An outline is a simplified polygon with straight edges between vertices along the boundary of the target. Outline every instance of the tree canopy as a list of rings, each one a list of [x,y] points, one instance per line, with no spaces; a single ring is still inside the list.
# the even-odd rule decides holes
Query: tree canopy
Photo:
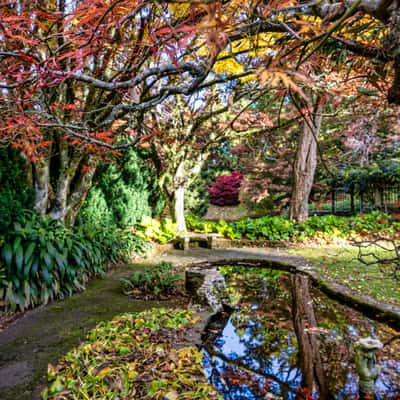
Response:
[[[311,97],[327,90],[332,92],[329,82],[333,79],[349,82],[346,93],[358,93],[367,96],[384,93],[389,102],[400,105],[400,8],[397,1],[372,0],[330,1],[256,1],[246,0],[224,1],[176,0],[155,2],[143,0],[117,0],[35,1],[18,0],[3,2],[0,12],[0,140],[23,150],[32,167],[32,179],[35,192],[35,209],[42,215],[73,223],[85,198],[99,160],[107,157],[109,151],[115,152],[147,140],[157,134],[157,129],[146,130],[148,112],[176,95],[190,96],[212,86],[218,87],[223,96],[226,89],[234,87],[256,97],[272,90],[276,90],[276,99],[291,97],[304,121],[315,111]]]

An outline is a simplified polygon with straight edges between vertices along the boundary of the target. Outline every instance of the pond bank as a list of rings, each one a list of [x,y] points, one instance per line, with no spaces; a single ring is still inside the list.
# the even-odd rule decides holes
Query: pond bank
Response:
[[[35,400],[40,398],[40,391],[46,383],[47,369],[48,363],[53,363],[84,339],[87,331],[94,327],[98,322],[111,319],[115,315],[127,312],[136,312],[157,306],[172,307],[178,304],[170,302],[138,301],[131,300],[121,293],[119,279],[130,275],[133,270],[142,266],[156,264],[162,261],[169,261],[177,265],[187,266],[195,263],[232,262],[243,260],[261,261],[269,265],[279,265],[291,270],[297,270],[310,275],[316,267],[301,257],[289,255],[285,250],[260,248],[222,249],[192,249],[186,253],[163,246],[158,251],[145,259],[130,266],[124,266],[110,272],[106,278],[92,281],[86,291],[61,302],[57,302],[28,312],[4,331],[0,333],[0,399],[5,400]],[[400,322],[400,308],[393,306]]]
[[[243,261],[256,263],[262,261],[262,266],[274,268],[292,272],[297,272],[308,275],[313,283],[330,296],[335,298],[361,311],[372,318],[379,319],[388,323],[392,326],[398,329],[400,328],[400,305],[388,304],[380,302],[369,296],[356,293],[350,289],[336,282],[330,280],[318,273],[319,267],[300,256],[290,254],[283,249],[271,248],[235,248],[213,249],[214,250],[195,248],[186,253],[179,250],[170,250],[153,257],[156,263],[162,260],[178,264],[188,265],[200,263],[217,264]]]

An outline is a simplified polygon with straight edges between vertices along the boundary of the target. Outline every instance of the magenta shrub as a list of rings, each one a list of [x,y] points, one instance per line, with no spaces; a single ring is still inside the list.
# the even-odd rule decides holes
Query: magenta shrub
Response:
[[[214,205],[225,206],[235,205],[239,204],[239,191],[241,183],[243,179],[243,175],[240,171],[236,170],[229,175],[223,175],[219,177],[216,181],[209,186],[207,190],[209,194],[210,203]]]

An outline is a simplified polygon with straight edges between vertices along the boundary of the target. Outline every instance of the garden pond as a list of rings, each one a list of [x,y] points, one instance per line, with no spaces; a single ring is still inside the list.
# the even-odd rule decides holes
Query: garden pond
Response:
[[[261,268],[251,268],[243,266],[222,266],[218,269],[224,275],[232,307],[212,316],[203,334],[204,368],[210,381],[227,400],[295,399],[350,400],[373,398],[380,399],[400,399],[400,332],[385,324],[366,317],[354,309],[334,301],[310,285],[306,276]],[[370,397],[371,390],[362,390],[358,371],[363,367],[356,362],[360,349],[358,341],[367,337],[381,341],[380,349],[370,351],[370,360],[366,359],[366,375],[371,374],[375,394]]]

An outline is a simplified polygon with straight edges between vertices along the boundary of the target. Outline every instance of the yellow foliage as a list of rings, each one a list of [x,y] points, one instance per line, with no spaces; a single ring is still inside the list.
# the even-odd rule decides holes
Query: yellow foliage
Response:
[[[183,18],[189,15],[191,7],[190,3],[170,3],[168,6],[171,13],[175,18]]]
[[[364,16],[349,24],[345,24],[338,32],[340,36],[366,44],[370,45],[374,43],[378,42],[384,38],[388,33],[388,28],[383,26],[379,21],[370,16]]]
[[[251,74],[250,74],[246,76],[239,78],[239,80],[241,83],[245,83],[253,81],[257,79],[257,75],[253,73]]]
[[[213,72],[220,74],[225,73],[230,75],[234,75],[242,73],[245,71],[242,65],[238,62],[232,57],[230,57],[216,62],[213,67]]]
[[[249,38],[245,38],[235,41],[231,43],[232,53],[244,52],[248,52],[248,55],[255,56],[258,51],[262,49],[269,48],[273,43],[276,38],[281,37],[282,34],[278,34],[270,33],[266,34],[265,33]]]

